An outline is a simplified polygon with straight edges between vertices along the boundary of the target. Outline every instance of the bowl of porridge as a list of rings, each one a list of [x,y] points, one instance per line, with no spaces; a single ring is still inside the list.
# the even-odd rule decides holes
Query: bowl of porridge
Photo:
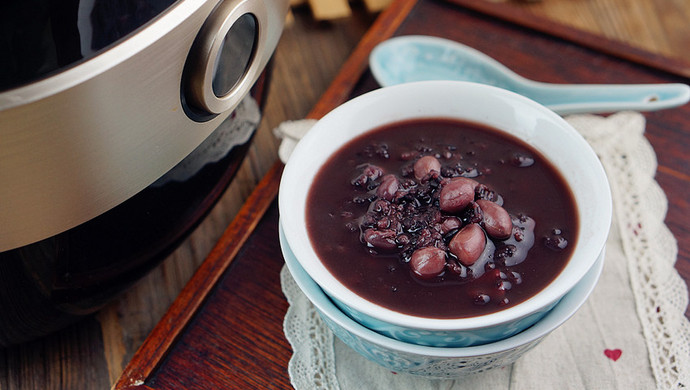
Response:
[[[363,326],[396,340],[432,347],[464,347],[485,344],[511,337],[539,321],[587,274],[602,253],[611,222],[611,196],[606,174],[591,147],[563,118],[529,99],[503,89],[469,82],[428,81],[381,88],[350,100],[323,117],[298,144],[285,167],[279,191],[279,210],[285,238],[301,267],[344,313]]]

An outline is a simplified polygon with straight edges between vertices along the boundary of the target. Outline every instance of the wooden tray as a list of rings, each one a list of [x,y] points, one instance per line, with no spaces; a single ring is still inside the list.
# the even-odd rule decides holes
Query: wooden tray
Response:
[[[291,388],[287,367],[292,351],[284,336],[282,326],[287,304],[281,291],[279,273],[283,263],[277,237],[277,213],[276,199],[282,166],[278,162],[262,180],[217,245],[133,358],[116,384],[115,389],[209,389],[214,388],[252,389]],[[308,116],[318,118],[348,99],[378,87],[367,69],[368,54],[377,43],[394,35],[421,34],[441,36],[459,41],[483,51],[526,77],[549,82],[586,83],[650,83],[673,82],[690,83],[690,65],[656,56],[595,36],[538,19],[518,10],[470,0],[453,0],[446,2],[431,0],[397,0],[380,16],[348,60],[328,90]],[[688,190],[690,182],[690,160],[685,154],[690,148],[690,105],[675,109],[646,114],[648,138],[658,152],[659,166],[656,179],[669,197],[669,210],[666,222],[678,240],[679,250],[677,268],[686,282],[690,279],[690,234]]]

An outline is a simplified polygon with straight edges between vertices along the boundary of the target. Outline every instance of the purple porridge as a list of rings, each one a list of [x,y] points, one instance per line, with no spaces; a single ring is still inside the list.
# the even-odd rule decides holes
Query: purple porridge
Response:
[[[519,139],[483,125],[449,119],[420,119],[395,123],[374,130],[351,141],[336,152],[319,171],[309,191],[307,202],[307,229],[316,253],[332,274],[347,287],[368,300],[402,313],[431,318],[460,318],[492,313],[530,298],[554,280],[568,262],[573,250],[579,221],[572,193],[559,172],[537,151]]]

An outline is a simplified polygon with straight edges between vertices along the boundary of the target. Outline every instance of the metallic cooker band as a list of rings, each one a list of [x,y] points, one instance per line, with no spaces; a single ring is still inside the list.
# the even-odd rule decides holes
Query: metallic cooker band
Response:
[[[216,8],[232,3],[239,13],[252,13],[257,19],[259,39],[253,61],[243,80],[232,91],[233,96],[244,96],[267,63],[279,40],[288,6],[288,0],[227,0],[221,4],[217,1],[185,0],[177,3],[164,14],[132,36],[96,57],[47,79],[0,94],[0,252],[32,243],[67,230],[91,219],[118,205],[146,187],[167,172],[199,145],[230,113],[240,99],[222,107],[226,110],[204,122],[190,120],[183,108],[180,97],[183,71],[191,47],[204,23]]]

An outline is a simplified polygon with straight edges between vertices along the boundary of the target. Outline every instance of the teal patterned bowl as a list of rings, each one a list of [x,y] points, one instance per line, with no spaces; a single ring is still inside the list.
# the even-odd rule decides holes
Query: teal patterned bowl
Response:
[[[351,318],[338,308],[333,302],[309,276],[296,259],[285,238],[282,226],[279,231],[281,248],[287,267],[300,289],[313,304],[323,320],[338,338],[351,348],[369,360],[397,373],[406,373],[429,378],[446,379],[460,377],[511,364],[541,341],[544,337],[557,328],[574,314],[590,295],[596,284],[602,271],[604,260],[603,250],[593,266],[581,281],[535,324],[514,336],[498,341],[476,346],[462,347],[433,347],[404,342],[385,336],[366,327]]]

